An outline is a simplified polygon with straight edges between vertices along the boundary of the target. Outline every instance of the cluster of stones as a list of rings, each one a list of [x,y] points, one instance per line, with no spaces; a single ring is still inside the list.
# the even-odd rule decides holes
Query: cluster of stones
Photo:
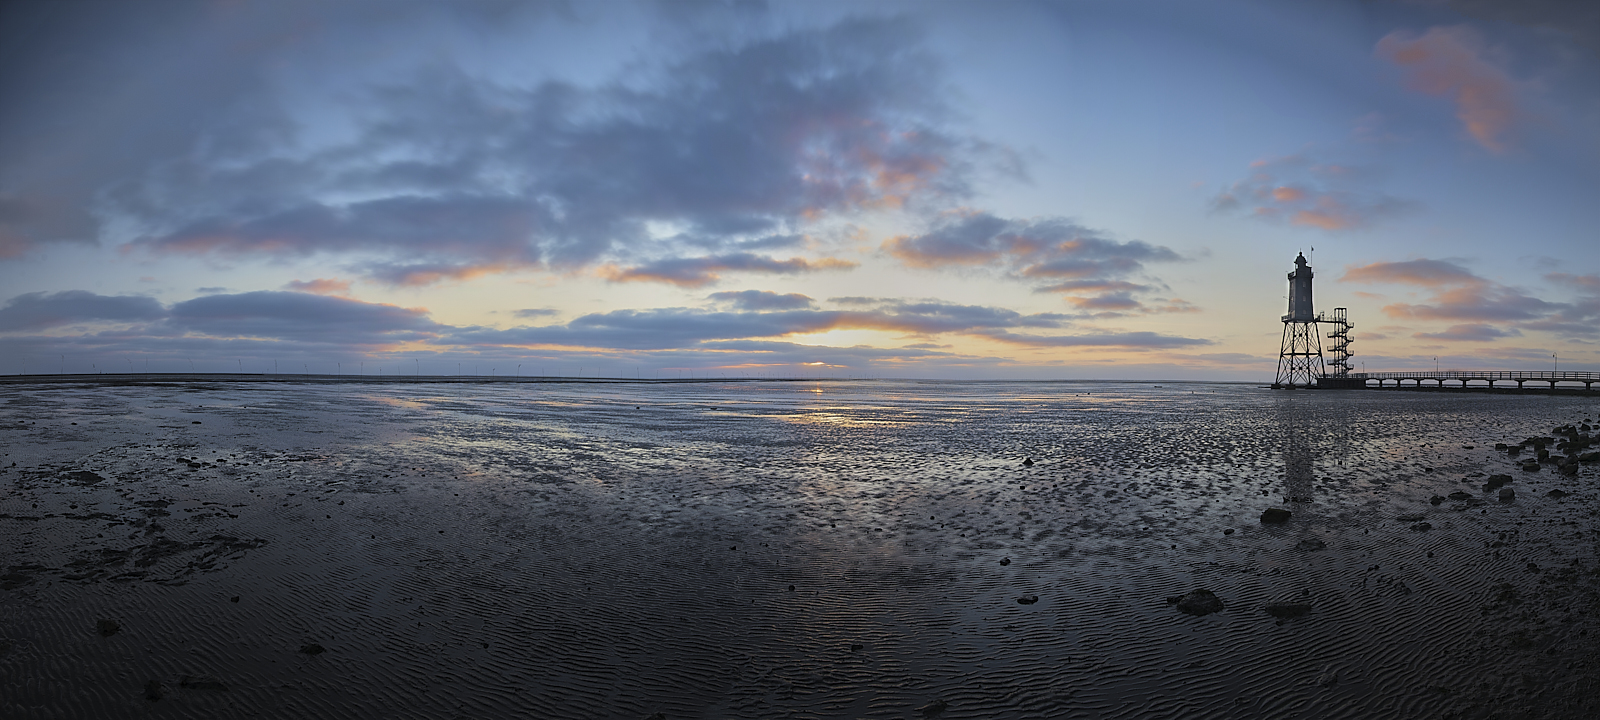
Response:
[[[1495,450],[1506,452],[1509,457],[1516,458],[1530,448],[1535,456],[1523,461],[1522,471],[1538,472],[1547,464],[1553,466],[1560,474],[1576,476],[1582,463],[1600,463],[1600,451],[1589,450],[1600,443],[1600,438],[1592,434],[1593,429],[1587,422],[1580,425],[1566,425],[1555,428],[1552,436],[1530,437],[1516,444],[1496,443]],[[1551,451],[1552,447],[1562,455],[1554,455]]]

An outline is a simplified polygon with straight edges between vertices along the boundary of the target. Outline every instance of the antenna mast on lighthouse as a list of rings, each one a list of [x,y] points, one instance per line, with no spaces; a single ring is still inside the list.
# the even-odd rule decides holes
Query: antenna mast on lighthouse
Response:
[[[1312,286],[1313,273],[1302,252],[1295,260],[1296,270],[1288,275],[1289,285],[1288,314],[1282,316],[1283,330],[1277,374],[1273,388],[1311,387],[1325,372],[1320,337],[1317,328],[1318,318],[1314,312]]]

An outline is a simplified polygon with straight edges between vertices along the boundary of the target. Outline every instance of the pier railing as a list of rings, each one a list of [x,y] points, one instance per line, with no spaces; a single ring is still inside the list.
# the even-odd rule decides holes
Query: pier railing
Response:
[[[1348,377],[1355,379],[1380,380],[1424,379],[1429,380],[1441,379],[1450,380],[1463,379],[1544,381],[1557,380],[1600,382],[1600,373],[1575,371],[1475,371],[1445,370],[1443,371],[1409,371],[1403,372],[1349,373]]]
[[[1600,373],[1580,371],[1487,371],[1437,370],[1436,371],[1366,372],[1353,372],[1343,377],[1328,377],[1318,382],[1332,388],[1350,388],[1371,387],[1367,384],[1375,380],[1379,388],[1387,387],[1391,382],[1395,388],[1405,387],[1422,388],[1425,382],[1433,382],[1433,387],[1444,388],[1446,382],[1459,383],[1458,388],[1466,389],[1472,381],[1480,381],[1489,388],[1494,388],[1497,382],[1516,384],[1519,389],[1526,383],[1548,384],[1551,391],[1555,391],[1560,383],[1581,383],[1585,389],[1592,391],[1595,383],[1600,382]]]

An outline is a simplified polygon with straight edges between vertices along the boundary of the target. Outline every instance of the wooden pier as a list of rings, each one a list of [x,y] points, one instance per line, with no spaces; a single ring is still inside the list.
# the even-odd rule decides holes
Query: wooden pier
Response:
[[[1546,383],[1549,390],[1563,390],[1579,391],[1575,384],[1583,384],[1583,391],[1594,392],[1594,384],[1600,381],[1600,373],[1572,371],[1472,371],[1448,370],[1440,371],[1350,373],[1344,378],[1324,378],[1318,381],[1328,381],[1324,387],[1331,389],[1382,389],[1388,387],[1396,389],[1481,389],[1494,390],[1499,382],[1505,390],[1513,382],[1518,390],[1524,389],[1524,383],[1535,383],[1537,389],[1543,390]]]

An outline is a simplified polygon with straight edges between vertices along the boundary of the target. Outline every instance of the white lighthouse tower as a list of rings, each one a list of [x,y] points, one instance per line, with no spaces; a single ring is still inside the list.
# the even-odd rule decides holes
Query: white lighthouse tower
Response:
[[[1325,374],[1320,338],[1316,327],[1319,320],[1314,311],[1312,286],[1313,274],[1302,252],[1295,260],[1296,270],[1288,275],[1289,284],[1288,313],[1281,317],[1284,327],[1274,388],[1310,387]]]

